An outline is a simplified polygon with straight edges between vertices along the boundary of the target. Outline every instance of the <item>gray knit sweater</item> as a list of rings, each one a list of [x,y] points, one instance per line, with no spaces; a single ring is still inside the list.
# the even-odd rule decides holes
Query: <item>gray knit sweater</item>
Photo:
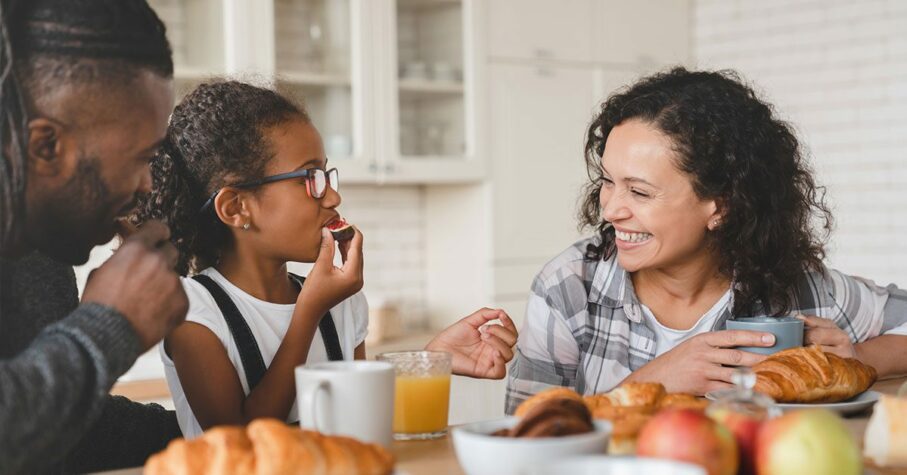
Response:
[[[180,435],[175,415],[157,405],[143,405],[108,394],[116,379],[131,366],[141,351],[137,335],[126,319],[113,309],[94,304],[79,304],[74,274],[71,267],[34,253],[17,260],[0,260],[0,474],[82,472],[141,465],[149,455],[163,448],[169,440]]]

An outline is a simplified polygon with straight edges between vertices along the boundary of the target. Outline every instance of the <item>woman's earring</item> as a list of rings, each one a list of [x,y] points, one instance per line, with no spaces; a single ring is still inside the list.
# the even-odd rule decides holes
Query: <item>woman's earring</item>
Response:
[[[250,228],[250,223],[247,222],[242,226],[243,230],[249,230]]]
[[[718,227],[719,223],[719,220],[716,219],[711,222],[712,226],[712,230],[713,230]]]

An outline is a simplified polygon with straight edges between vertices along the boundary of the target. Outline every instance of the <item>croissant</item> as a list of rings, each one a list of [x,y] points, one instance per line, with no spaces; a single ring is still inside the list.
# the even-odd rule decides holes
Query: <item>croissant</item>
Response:
[[[754,389],[773,398],[780,403],[829,403],[847,400],[865,391],[876,381],[877,375],[875,369],[853,358],[842,358],[830,353],[824,353],[817,344],[809,347],[793,348],[775,353],[753,367],[757,380]]]
[[[339,475],[343,474],[386,475],[391,473],[394,463],[393,456],[380,446],[363,443],[351,438],[323,435],[317,432],[301,430],[274,419],[257,419],[244,428],[228,426],[212,428],[202,436],[193,440],[178,439],[170,443],[165,450],[151,457],[143,468],[146,475],[169,475],[236,474],[275,475],[312,474]]]

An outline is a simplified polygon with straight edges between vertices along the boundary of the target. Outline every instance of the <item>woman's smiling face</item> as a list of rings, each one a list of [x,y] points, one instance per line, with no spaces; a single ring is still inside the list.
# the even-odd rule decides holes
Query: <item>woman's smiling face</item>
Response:
[[[694,191],[690,177],[677,168],[678,158],[670,139],[651,124],[638,120],[628,120],[612,129],[607,139],[601,162],[604,177],[600,195],[602,217],[614,226],[618,261],[623,268],[630,272],[649,269],[660,269],[679,265],[708,256],[706,236],[709,229],[715,227],[715,221],[720,219],[715,200],[701,200]]]

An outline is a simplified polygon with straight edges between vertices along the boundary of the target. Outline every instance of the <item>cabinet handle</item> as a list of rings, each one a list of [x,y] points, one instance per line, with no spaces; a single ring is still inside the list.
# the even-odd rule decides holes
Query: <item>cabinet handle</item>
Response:
[[[369,172],[373,173],[377,173],[379,168],[377,162],[371,162],[368,167]]]
[[[395,164],[391,163],[389,163],[385,165],[384,170],[387,173],[393,173],[396,171],[396,167]]]
[[[539,58],[549,58],[553,57],[553,53],[549,50],[541,48],[536,48],[535,51],[535,56]]]

